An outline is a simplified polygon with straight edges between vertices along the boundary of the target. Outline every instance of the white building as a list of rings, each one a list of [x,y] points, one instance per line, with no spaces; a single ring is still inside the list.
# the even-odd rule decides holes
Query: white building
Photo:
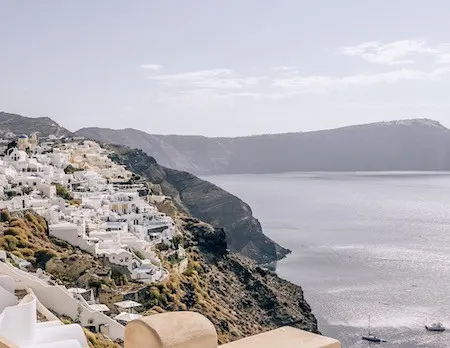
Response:
[[[49,234],[94,255],[104,257],[112,264],[126,267],[132,279],[149,282],[162,280],[167,275],[153,249],[159,242],[170,246],[175,230],[175,225],[172,219],[159,211],[139,195],[142,185],[116,184],[130,179],[132,174],[122,166],[116,164],[108,158],[108,152],[94,142],[85,141],[81,144],[68,142],[54,145],[50,141],[45,145],[53,151],[46,153],[38,151],[31,156],[17,148],[11,150],[0,162],[0,182],[4,183],[3,187],[17,191],[18,196],[0,202],[0,208],[6,208],[12,211],[33,208],[49,221]],[[81,200],[81,205],[74,205],[60,197],[56,197],[56,183],[64,186],[74,198]],[[23,136],[20,141],[21,147],[30,150],[30,144],[36,143]],[[67,175],[64,169],[68,164],[83,169]],[[5,188],[0,193],[0,199],[5,197]],[[32,147],[35,151],[38,145]]]
[[[48,309],[40,308],[39,312],[47,315],[47,321],[38,322],[37,317],[39,299],[33,293],[27,294],[24,298],[19,301],[15,294],[16,286],[16,282],[12,277],[4,275],[0,275],[0,336],[19,347],[42,348],[58,347],[79,348],[89,347],[86,338],[80,325],[76,324],[63,325]]]

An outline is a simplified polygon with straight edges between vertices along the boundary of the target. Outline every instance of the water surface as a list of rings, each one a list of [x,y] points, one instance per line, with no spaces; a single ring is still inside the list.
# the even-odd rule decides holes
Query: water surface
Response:
[[[238,196],[251,206],[255,215],[261,222],[265,233],[280,244],[292,250],[292,254],[277,264],[277,272],[281,277],[302,286],[307,299],[319,321],[320,329],[324,334],[339,339],[345,347],[370,347],[369,343],[360,341],[361,334],[367,332],[368,318],[370,313],[373,332],[390,341],[382,347],[420,347],[441,348],[450,347],[450,331],[438,334],[424,332],[424,325],[427,321],[442,320],[450,330],[450,173],[414,173],[301,173],[253,175],[208,176],[206,179]]]

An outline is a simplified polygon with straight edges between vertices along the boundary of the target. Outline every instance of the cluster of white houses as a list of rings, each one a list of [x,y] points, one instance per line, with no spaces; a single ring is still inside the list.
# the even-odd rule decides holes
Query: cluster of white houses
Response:
[[[49,225],[49,234],[101,259],[112,268],[116,267],[132,279],[144,283],[162,282],[169,277],[169,272],[164,268],[156,252],[157,248],[168,250],[167,254],[177,253],[178,259],[186,261],[185,250],[180,246],[174,247],[173,238],[177,233],[173,219],[160,212],[151,202],[166,199],[161,196],[149,196],[146,184],[132,179],[133,174],[110,159],[107,151],[94,142],[80,139],[61,140],[54,137],[47,138],[39,143],[35,133],[29,136],[21,135],[15,142],[3,141],[3,145],[9,144],[0,158],[0,210],[18,211],[32,209],[45,218]],[[104,314],[106,306],[85,299],[79,294],[86,290],[77,289],[76,293],[52,282],[42,271],[34,273],[22,267],[23,260],[14,260],[19,269],[9,262],[5,252],[0,250],[0,336],[9,338],[13,343],[29,347],[87,346],[83,333],[75,326],[61,328],[59,320],[47,310],[76,319],[81,325],[103,333],[114,339],[124,339],[124,323],[140,316],[123,309],[123,303],[115,304],[120,314],[113,318]],[[26,334],[20,331],[10,331],[11,327],[7,322],[19,323],[23,319],[29,320]],[[49,323],[37,323],[35,311],[40,308]],[[56,335],[60,342],[44,342],[48,334]],[[17,295],[17,290],[29,293],[21,300]]]
[[[115,163],[108,157],[108,152],[93,141],[72,141],[58,142],[48,139],[42,146],[38,144],[37,138],[34,134],[29,137],[25,135],[20,136],[16,146],[6,150],[6,154],[0,160],[0,209],[6,208],[11,211],[32,208],[49,221],[49,234],[96,256],[103,258],[113,265],[122,266],[128,270],[132,279],[144,282],[161,282],[169,273],[161,267],[161,263],[154,251],[155,246],[162,243],[170,247],[176,231],[174,221],[149,203],[144,184],[128,184],[132,174],[122,166]],[[177,250],[179,258],[184,258],[184,251],[180,245]],[[57,196],[57,187],[68,197]],[[69,204],[67,197],[77,204]]]

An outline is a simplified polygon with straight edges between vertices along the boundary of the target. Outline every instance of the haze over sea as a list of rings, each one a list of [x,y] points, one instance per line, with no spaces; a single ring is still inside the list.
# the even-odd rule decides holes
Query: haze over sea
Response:
[[[251,206],[254,214],[261,222],[265,233],[283,246],[292,250],[291,254],[277,264],[277,273],[282,277],[303,287],[306,298],[319,322],[319,328],[323,334],[339,339],[345,347],[370,347],[369,343],[361,341],[361,334],[367,333],[368,314],[371,318],[372,333],[388,340],[382,347],[425,347],[442,348],[450,346],[450,173],[396,172],[378,172],[374,173],[288,173],[284,174],[211,176],[205,178],[241,198]],[[448,330],[437,334],[425,332],[424,324],[428,321],[442,321]]]

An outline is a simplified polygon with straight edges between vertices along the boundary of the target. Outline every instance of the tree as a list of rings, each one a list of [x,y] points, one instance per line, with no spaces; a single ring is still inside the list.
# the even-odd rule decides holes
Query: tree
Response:
[[[18,147],[17,146],[17,141],[15,140],[12,141],[7,144],[7,147],[4,154],[6,155],[10,149]]]
[[[17,191],[13,190],[8,190],[10,191],[6,191],[5,193],[7,197],[11,199],[12,198],[19,195],[19,193]]]

